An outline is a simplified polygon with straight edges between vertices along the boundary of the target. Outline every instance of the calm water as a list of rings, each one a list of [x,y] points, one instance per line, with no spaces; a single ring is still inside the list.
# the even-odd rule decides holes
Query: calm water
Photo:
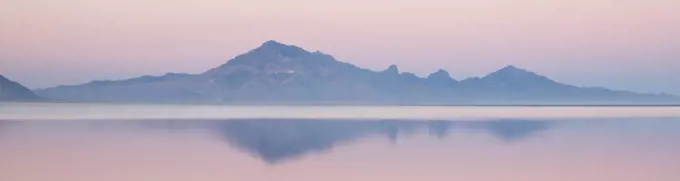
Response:
[[[580,118],[495,118],[490,115],[483,120],[431,119],[274,118],[184,119],[160,119],[138,120],[126,119],[92,120],[76,119],[22,120],[15,117],[0,122],[0,181],[145,181],[152,180],[175,181],[197,180],[206,181],[241,180],[264,181],[345,181],[349,180],[370,181],[380,180],[403,181],[423,180],[434,181],[466,180],[475,181],[680,181],[680,118],[631,116]],[[18,108],[11,108],[15,111],[0,110],[0,118],[10,114],[17,115]]]
[[[11,120],[37,120],[94,119],[222,119],[255,118],[300,118],[313,119],[322,118],[345,119],[426,119],[468,119],[472,120],[506,118],[585,118],[640,117],[680,117],[680,106],[636,107],[632,106],[614,107],[599,107],[595,106],[581,107],[572,106],[564,107],[526,107],[516,106],[512,107],[496,106],[348,106],[233,106],[211,105],[160,105],[138,104],[97,104],[25,103],[0,103],[0,119]]]

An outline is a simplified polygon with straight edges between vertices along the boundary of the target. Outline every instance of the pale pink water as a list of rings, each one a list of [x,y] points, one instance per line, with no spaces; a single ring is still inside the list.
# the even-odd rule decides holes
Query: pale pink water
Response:
[[[215,132],[205,128],[158,129],[143,127],[133,123],[94,126],[90,124],[77,123],[59,124],[11,122],[0,124],[0,181],[149,181],[153,180],[174,181],[198,180],[203,181],[241,180],[248,181],[350,181],[373,181],[380,180],[403,181],[423,180],[438,181],[463,180],[476,181],[680,181],[680,124],[675,120],[664,121],[624,120],[593,124],[584,122],[560,123],[556,127],[534,133],[530,136],[515,140],[503,140],[482,131],[470,129],[455,129],[443,138],[435,138],[422,131],[411,134],[400,134],[394,143],[381,136],[375,135],[337,144],[328,151],[310,153],[281,163],[270,164],[236,146],[225,142],[216,136]]]

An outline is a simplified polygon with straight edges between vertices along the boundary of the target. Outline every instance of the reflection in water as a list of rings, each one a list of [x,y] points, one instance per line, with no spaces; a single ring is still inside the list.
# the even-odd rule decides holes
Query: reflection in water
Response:
[[[233,180],[266,181],[344,181],[348,180],[365,181],[381,180],[400,181],[423,180],[440,181],[459,180],[482,181],[601,181],[605,180],[628,181],[679,181],[680,177],[677,171],[680,166],[680,118],[637,118],[635,119],[537,121],[533,120],[460,121],[438,120],[377,120],[297,119],[184,120],[102,121],[0,121],[0,181],[9,180],[38,181],[49,180],[89,181],[154,180],[174,181],[195,180],[210,181]],[[384,144],[391,141],[394,145]]]
[[[500,121],[487,122],[476,125],[484,129],[489,133],[502,140],[508,142],[520,141],[525,138],[530,136],[539,131],[545,130],[549,128],[548,124],[544,122],[531,121],[515,120],[506,120]]]
[[[107,121],[77,122],[69,121],[57,122],[51,121],[37,124],[58,127],[65,127],[77,125],[89,125],[91,129],[118,129],[128,127],[132,124],[149,129],[163,129],[172,132],[191,129],[206,129],[216,132],[220,138],[228,143],[244,150],[268,163],[273,164],[303,156],[307,154],[318,153],[331,150],[334,146],[355,141],[372,136],[384,136],[395,144],[399,136],[409,135],[421,130],[427,130],[432,137],[443,139],[452,131],[459,129],[480,130],[488,133],[506,142],[520,141],[536,132],[550,128],[549,122],[543,121],[515,120],[481,121],[447,121],[441,120],[427,121],[405,120],[370,120],[304,119],[242,119],[240,120],[212,120],[208,121],[194,120],[169,120],[165,121],[153,120],[132,122],[128,121]],[[0,122],[0,133],[3,126],[11,122]]]
[[[439,138],[442,139],[448,135],[449,130],[452,126],[452,122],[448,121],[433,121],[428,124],[428,129],[430,134]]]
[[[440,139],[446,137],[452,128],[467,129],[481,129],[502,140],[509,142],[518,141],[527,137],[538,131],[549,129],[548,122],[538,121],[503,120],[495,121],[473,122],[433,121],[410,121],[396,120],[374,121],[340,120],[313,120],[236,120],[220,122],[213,126],[227,142],[243,149],[271,164],[275,164],[283,161],[300,157],[311,153],[328,151],[338,144],[351,142],[363,138],[376,135],[383,135],[389,138],[392,142],[396,142],[399,135],[409,135],[422,128],[427,129],[430,134]]]
[[[128,129],[136,127],[154,130],[166,130],[172,133],[196,129],[216,133],[220,139],[257,157],[269,164],[275,164],[304,156],[308,154],[321,153],[331,150],[335,146],[349,143],[373,136],[385,137],[393,143],[397,142],[399,137],[411,135],[420,131],[427,131],[430,136],[440,139],[446,138],[453,130],[463,130],[482,131],[508,143],[520,141],[539,131],[550,129],[550,122],[545,121],[521,120],[471,121],[457,121],[435,120],[431,121],[413,120],[353,120],[331,119],[233,119],[231,120],[154,120],[132,121],[53,121],[25,123],[0,121],[0,135],[4,127],[14,125],[35,125],[57,129],[69,128],[83,126],[95,131]]]

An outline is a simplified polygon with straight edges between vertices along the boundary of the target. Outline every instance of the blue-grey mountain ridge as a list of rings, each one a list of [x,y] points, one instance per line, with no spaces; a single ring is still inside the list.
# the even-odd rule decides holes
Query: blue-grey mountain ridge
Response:
[[[440,70],[425,77],[419,77],[411,73],[399,71],[397,66],[393,65],[383,71],[373,71],[340,61],[329,55],[318,51],[310,52],[296,46],[287,45],[274,41],[267,41],[260,46],[246,53],[237,56],[222,65],[199,74],[188,74],[170,73],[160,76],[144,76],[125,80],[105,81],[94,81],[80,85],[59,86],[45,89],[35,90],[36,94],[54,100],[69,101],[120,102],[187,103],[245,104],[300,104],[323,105],[653,105],[680,104],[680,98],[666,94],[642,94],[625,91],[618,91],[595,87],[579,87],[557,82],[536,73],[513,66],[507,66],[485,76],[458,80],[452,79],[447,71]]]

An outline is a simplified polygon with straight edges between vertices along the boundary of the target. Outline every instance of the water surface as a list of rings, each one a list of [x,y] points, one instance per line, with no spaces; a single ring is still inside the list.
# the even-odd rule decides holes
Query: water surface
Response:
[[[228,105],[175,105],[153,104],[107,104],[85,103],[0,103],[0,119],[23,120],[50,120],[117,119],[121,120],[140,119],[232,119],[255,118],[295,118],[316,119],[321,118],[344,119],[410,119],[414,120],[441,119],[471,120],[505,118],[559,119],[566,118],[611,118],[634,117],[680,117],[680,106],[250,106]]]
[[[289,119],[278,118],[264,119],[223,119],[79,120],[23,120],[0,121],[0,180],[23,181],[41,181],[45,180],[64,181],[141,181],[150,180],[181,181],[190,180],[221,181],[225,180],[280,181],[356,180],[361,181],[387,180],[402,181],[422,180],[441,181],[459,180],[482,181],[574,181],[680,181],[680,118],[636,118],[525,119],[487,119],[476,121],[413,119]]]

